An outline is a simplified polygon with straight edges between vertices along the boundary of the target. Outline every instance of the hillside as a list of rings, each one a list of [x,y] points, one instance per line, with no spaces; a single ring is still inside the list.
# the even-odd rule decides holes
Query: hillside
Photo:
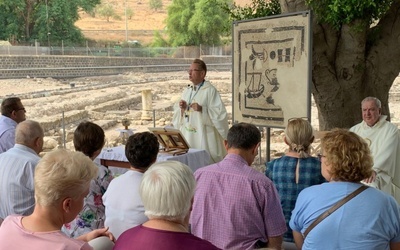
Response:
[[[125,41],[126,35],[126,25],[128,32],[128,40],[136,40],[144,44],[151,43],[154,31],[159,30],[163,30],[165,27],[165,20],[167,16],[167,8],[172,2],[172,0],[163,0],[163,9],[156,12],[150,9],[149,4],[149,0],[125,0],[128,7],[132,9],[134,13],[131,19],[129,19],[125,23],[125,9],[124,0],[114,0],[110,2],[113,6],[116,12],[121,18],[121,20],[115,20],[111,18],[108,23],[107,20],[97,17],[92,17],[86,13],[82,12],[80,14],[81,19],[76,22],[77,27],[81,29],[86,37],[94,40],[111,41]],[[238,0],[237,3],[243,5],[250,2],[250,0]]]

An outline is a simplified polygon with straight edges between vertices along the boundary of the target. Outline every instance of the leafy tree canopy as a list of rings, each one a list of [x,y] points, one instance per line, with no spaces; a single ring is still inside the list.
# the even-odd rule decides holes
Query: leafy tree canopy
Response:
[[[236,20],[252,19],[257,18],[280,14],[281,12],[281,8],[278,0],[267,1],[263,0],[252,0],[252,2],[248,5],[243,6],[239,6],[234,3],[230,5],[225,3],[221,5],[222,9],[229,14],[231,20],[235,21]]]
[[[313,10],[318,20],[322,23],[327,23],[332,25],[338,29],[342,24],[348,24],[356,20],[360,19],[366,21],[370,24],[375,21],[378,20],[387,12],[393,1],[391,0],[322,0],[306,0],[306,2]]]
[[[230,26],[230,22],[228,14],[222,10],[221,5],[215,5],[216,1],[219,3],[227,2],[231,2],[231,0],[174,0],[168,8],[168,16],[166,21],[167,25],[167,31],[169,35],[170,43],[173,46],[197,46],[201,44],[206,45],[217,45],[221,44],[221,35],[226,34],[226,27]]]
[[[94,9],[95,6],[100,3],[100,0],[14,0],[0,0],[0,39],[7,40],[12,37],[20,41],[32,41],[36,39],[40,42],[45,44],[50,41],[59,41],[63,40],[65,43],[81,41],[83,37],[79,29],[75,26],[75,22],[79,19],[78,10],[82,9],[88,12]]]
[[[111,4],[107,3],[103,3],[96,8],[96,12],[99,16],[104,17],[109,23],[109,19],[113,17],[113,18],[118,19],[119,17],[116,13],[114,8]]]
[[[336,127],[348,128],[361,121],[360,103],[366,96],[374,96],[382,100],[382,113],[389,116],[388,94],[394,80],[399,75],[400,61],[395,59],[400,57],[400,48],[397,43],[400,36],[400,0],[275,0],[271,0],[269,4],[252,0],[252,5],[248,7],[236,7],[224,8],[233,20],[251,19],[263,16],[263,4],[267,5],[270,13],[265,14],[277,14],[272,6],[280,5],[282,13],[298,12],[313,9],[312,32],[313,32],[312,79],[311,90],[318,108],[320,129],[327,130]]]
[[[162,9],[163,5],[162,0],[150,0],[149,3],[150,9],[157,11],[157,10]]]

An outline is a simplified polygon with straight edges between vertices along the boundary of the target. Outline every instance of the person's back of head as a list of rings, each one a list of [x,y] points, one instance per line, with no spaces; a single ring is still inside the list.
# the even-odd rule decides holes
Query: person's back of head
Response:
[[[369,178],[372,174],[373,159],[368,145],[364,139],[354,133],[344,129],[334,129],[326,134],[321,140],[322,157],[325,157],[330,169],[329,171],[331,176],[334,180],[341,181],[358,182],[364,179]]]
[[[143,176],[140,187],[140,194],[145,210],[145,215],[149,217],[149,219],[163,219],[173,221],[178,221],[182,220],[189,215],[196,184],[192,171],[187,165],[177,161],[165,161],[163,162],[158,162],[152,165]]]
[[[159,150],[159,143],[157,137],[153,133],[149,132],[144,132],[140,133],[136,133],[130,136],[127,141],[125,148],[125,154],[131,166],[138,169],[145,171],[148,167],[156,161]]]
[[[293,118],[288,120],[289,121],[287,126],[285,130],[285,136],[286,142],[289,146],[289,149],[299,153],[300,158],[308,157],[309,148],[314,139],[313,129],[309,121],[305,119],[301,118]]]
[[[25,120],[17,125],[15,135],[15,143],[18,144],[24,145],[31,148],[32,149],[37,153],[42,152],[43,142],[44,133],[43,129],[39,123],[35,121],[31,120]]]
[[[261,142],[261,134],[258,128],[252,124],[246,123],[238,123],[236,124],[235,124],[229,129],[227,137],[227,144],[228,148],[233,148],[247,150],[253,149],[255,146]]]
[[[79,151],[83,153],[93,159],[97,156],[95,153],[100,151],[103,147],[105,143],[105,134],[103,129],[98,125],[94,123],[90,122],[81,122],[78,126],[74,132],[73,142],[76,151]]]
[[[34,180],[35,196],[36,204],[47,207],[56,205],[63,199],[67,197],[77,200],[85,191],[89,189],[90,181],[97,176],[98,168],[89,157],[80,152],[74,152],[63,149],[59,149],[48,153],[40,160],[35,170]]]

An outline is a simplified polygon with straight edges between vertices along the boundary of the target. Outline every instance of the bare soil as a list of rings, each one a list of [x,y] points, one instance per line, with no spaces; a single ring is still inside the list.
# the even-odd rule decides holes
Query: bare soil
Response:
[[[33,78],[0,80],[0,99],[11,95],[24,96],[22,101],[27,111],[27,118],[32,120],[43,121],[55,119],[60,116],[62,110],[69,112],[76,112],[87,110],[90,114],[86,119],[101,125],[105,131],[110,147],[121,143],[118,130],[124,128],[121,123],[122,118],[128,118],[131,122],[130,128],[135,132],[148,131],[149,127],[155,126],[160,127],[171,124],[172,115],[172,106],[179,99],[182,92],[189,82],[187,72],[153,73],[130,73],[112,76],[90,77],[85,77],[67,80],[47,78]],[[155,112],[155,121],[145,121],[141,119],[142,108],[140,99],[137,103],[128,106],[116,107],[96,112],[98,106],[113,102],[117,103],[122,100],[141,93],[145,89],[151,89],[153,97],[153,108]],[[232,78],[231,72],[224,72],[210,71],[207,76],[220,93],[228,112],[230,124],[232,116],[232,94],[231,90]],[[394,83],[389,94],[389,104],[391,112],[392,122],[398,125],[400,124],[400,76]],[[281,156],[287,148],[283,141],[283,129],[272,129],[271,144],[271,157]],[[60,137],[60,131],[47,131],[46,147],[48,151],[55,147],[60,147],[60,141],[56,142],[51,138]],[[260,158],[255,161],[261,172],[266,158],[266,142],[264,136]],[[67,136],[67,148],[72,148],[71,135],[79,121],[66,124]],[[312,102],[312,125],[318,131],[318,120],[317,109],[314,102]],[[91,86],[90,90],[81,91],[83,87]],[[73,89],[70,85],[71,81],[76,85]],[[265,128],[262,133],[265,135]]]
[[[124,0],[114,0],[110,2],[113,6],[117,15],[121,18],[121,20],[117,20],[110,18],[108,22],[105,19],[98,16],[92,17],[88,14],[84,12],[80,12],[80,20],[76,21],[76,26],[81,29],[87,38],[95,40],[110,41],[125,41],[125,33],[123,32],[118,33],[110,32],[105,36],[103,32],[85,32],[85,30],[97,30],[101,31],[108,30],[116,30],[125,31],[127,26],[129,30],[146,30],[148,31],[165,30],[165,21],[167,17],[167,8],[172,2],[172,0],[163,0],[163,6],[161,10],[155,11],[150,9],[149,0],[125,0],[127,8],[131,8],[134,13],[132,17],[125,22],[125,7]],[[137,40],[144,44],[150,44],[153,38],[153,32],[149,32],[150,35],[129,35],[128,40]],[[236,3],[242,6],[251,2],[250,0],[235,0]]]

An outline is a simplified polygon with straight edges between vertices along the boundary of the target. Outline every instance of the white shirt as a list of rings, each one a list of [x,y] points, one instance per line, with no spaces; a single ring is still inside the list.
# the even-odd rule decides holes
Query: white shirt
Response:
[[[105,207],[105,226],[109,227],[109,231],[114,235],[116,239],[126,230],[148,221],[148,219],[144,214],[145,210],[139,193],[140,184],[143,174],[137,171],[129,170],[129,171],[120,176],[113,179],[109,185],[106,192],[103,196],[103,203]]]

